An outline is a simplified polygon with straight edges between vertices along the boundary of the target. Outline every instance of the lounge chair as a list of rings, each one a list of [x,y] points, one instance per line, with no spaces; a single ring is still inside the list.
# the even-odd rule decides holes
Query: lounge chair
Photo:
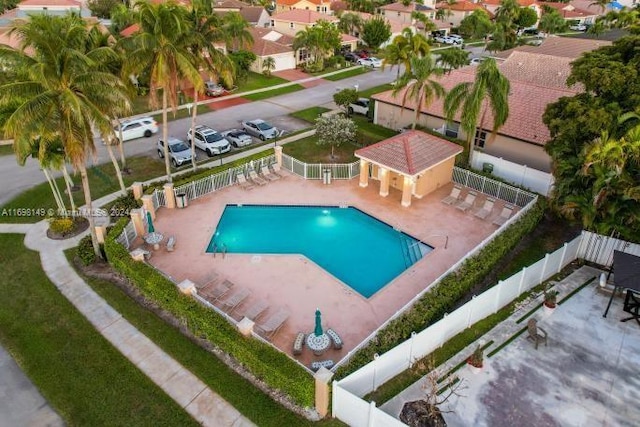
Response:
[[[197,291],[198,294],[210,302],[213,303],[223,296],[227,294],[234,285],[231,281],[225,280],[220,283],[216,284],[212,284],[202,289]]]
[[[459,202],[456,206],[456,208],[464,212],[473,207],[477,194],[476,192],[472,191],[470,191],[467,195],[463,202]]]
[[[208,280],[204,283],[196,283],[195,286],[197,290],[200,290],[215,284],[220,280],[220,276],[217,272],[213,272],[211,276],[207,278]]]
[[[248,308],[244,314],[244,317],[246,317],[251,320],[255,320],[263,313],[267,310],[268,306],[268,304],[264,301],[260,300]]]
[[[443,201],[442,202],[449,205],[452,205],[456,203],[460,200],[461,191],[461,187],[454,186],[452,190],[451,191],[450,195],[441,200]]]
[[[250,170],[252,171],[249,171],[249,178],[252,182],[261,186],[265,185],[269,182],[268,181],[258,176],[256,172],[254,170]]]
[[[262,176],[268,180],[271,181],[279,180],[280,176],[273,173],[270,170],[267,166],[264,166],[261,170]]]
[[[331,369],[334,365],[334,361],[329,359],[330,360],[316,361],[311,363],[311,368],[314,372],[318,370],[322,367],[326,368],[327,369]]]
[[[541,328],[537,326],[537,319],[530,319],[527,324],[528,335],[527,339],[532,340],[535,344],[535,349],[537,350],[539,342],[544,342],[545,346],[547,346],[547,333]]]
[[[281,178],[287,177],[286,176],[282,171],[280,165],[276,163],[275,163],[271,165],[273,172],[273,173]]]
[[[484,220],[485,219],[490,215],[493,210],[495,201],[495,199],[489,198],[487,198],[482,208],[476,212],[475,212],[474,216]]]
[[[333,329],[330,328],[326,330],[326,334],[330,337],[333,343],[334,348],[338,350],[342,348],[343,344],[343,343],[340,337]]]
[[[262,324],[256,325],[256,330],[263,335],[268,338],[272,338],[278,331],[282,326],[288,318],[290,314],[285,310],[280,309],[265,320]]]
[[[293,354],[296,355],[300,355],[302,352],[302,347],[303,349],[305,335],[303,332],[299,332],[296,337],[293,344]]]
[[[242,189],[247,190],[254,188],[254,185],[247,181],[245,176],[241,173],[239,173],[236,178],[237,178],[236,182]]]
[[[222,309],[225,311],[231,312],[250,295],[250,290],[246,288],[242,288],[242,289],[232,295],[228,298],[222,302]]]
[[[166,249],[169,253],[170,252],[174,251],[176,242],[176,240],[175,236],[170,236],[167,241],[166,244]]]
[[[503,209],[500,215],[493,222],[494,225],[498,225],[499,226],[503,225],[511,216],[513,213],[513,207],[509,205],[506,205]]]

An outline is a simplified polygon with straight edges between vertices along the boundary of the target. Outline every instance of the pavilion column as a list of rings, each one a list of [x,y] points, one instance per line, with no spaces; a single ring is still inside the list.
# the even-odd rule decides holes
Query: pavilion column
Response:
[[[402,197],[402,201],[401,203],[403,207],[408,207],[411,205],[412,191],[413,183],[411,177],[405,176],[404,177]]]
[[[380,190],[379,194],[380,196],[385,197],[389,194],[390,172],[389,170],[384,168],[380,167],[380,172],[381,176],[380,183]]]
[[[369,162],[361,159],[360,162],[360,169],[359,186],[364,188],[368,186],[369,172]]]

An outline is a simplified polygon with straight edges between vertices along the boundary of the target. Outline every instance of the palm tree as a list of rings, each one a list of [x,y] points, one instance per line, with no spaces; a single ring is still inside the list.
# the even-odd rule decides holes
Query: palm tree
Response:
[[[252,46],[253,42],[253,38],[249,30],[250,24],[237,12],[229,12],[224,14],[222,21],[222,29],[227,41],[227,50],[237,51],[238,50],[245,50]]]
[[[292,47],[296,52],[300,49],[306,49],[309,53],[312,64],[320,70],[324,68],[323,62],[325,55],[333,51],[340,46],[340,37],[338,29],[332,24],[325,20],[319,20],[315,26],[299,31],[295,36]]]
[[[343,33],[352,35],[356,32],[361,32],[363,23],[361,16],[355,13],[351,12],[345,12],[340,16],[340,20],[338,24],[338,27]]]
[[[587,29],[587,33],[590,34],[594,35],[599,38],[600,35],[604,34],[604,33],[607,29],[607,27],[604,20],[602,19],[596,19],[595,23]]]
[[[466,142],[469,150],[469,163],[471,163],[472,149],[471,142],[475,136],[479,126],[483,126],[486,113],[489,108],[493,117],[492,137],[507,120],[509,113],[508,97],[510,89],[509,80],[501,74],[494,59],[488,58],[479,65],[473,82],[466,82],[458,84],[450,91],[445,99],[444,110],[447,121],[452,122],[456,113],[460,112],[461,127],[465,131],[467,138]]]
[[[432,78],[434,76],[442,76],[443,70],[436,66],[435,62],[431,56],[427,56],[422,58],[412,57],[410,61],[411,65],[411,71],[405,71],[393,92],[394,96],[404,89],[402,96],[402,108],[405,108],[407,100],[412,100],[415,104],[415,116],[411,129],[415,129],[420,116],[420,112],[423,105],[426,107],[435,99],[442,97],[445,93],[444,89],[440,83]]]
[[[542,31],[548,34],[554,34],[562,32],[566,30],[568,26],[567,22],[560,14],[557,10],[553,9],[552,10],[544,14],[540,20],[538,28]]]
[[[589,6],[596,6],[600,8],[603,14],[606,9],[607,5],[612,1],[610,0],[596,0],[589,4]]]
[[[405,67],[405,71],[411,72],[411,63],[410,59],[413,57],[423,57],[429,55],[430,47],[428,40],[422,34],[414,34],[409,28],[405,28],[400,35],[396,36],[391,44],[385,50],[386,53],[383,62],[383,67],[386,65],[398,65],[402,63]]]
[[[382,63],[382,71],[388,64],[392,70],[395,65],[397,68],[396,84],[399,79],[400,73],[400,65],[403,64],[407,65],[411,57],[411,54],[409,50],[407,45],[403,45],[396,43],[392,43],[384,48],[384,57]]]
[[[411,14],[412,19],[416,21],[421,23],[423,27],[423,31],[425,35],[430,32],[435,31],[437,27],[424,13],[417,11],[413,11]]]
[[[448,75],[453,69],[457,69],[470,63],[469,56],[470,52],[466,50],[462,49],[447,49],[440,52],[440,55],[438,61],[447,73]]]
[[[170,105],[175,114],[178,104],[178,90],[182,79],[189,81],[193,86],[195,91],[203,91],[204,83],[198,69],[199,59],[188,47],[188,39],[192,32],[192,24],[186,9],[172,1],[154,4],[144,0],[135,4],[137,22],[140,27],[139,31],[131,38],[121,39],[122,46],[127,53],[125,68],[126,75],[138,75],[143,71],[148,70],[150,79],[150,103],[153,108],[158,106],[157,91],[162,90],[162,137],[164,143],[164,155],[167,180],[172,183],[172,178],[168,147],[168,131],[167,110]]]
[[[269,56],[264,59],[262,65],[263,73],[267,76],[271,76],[271,73],[273,69],[275,69],[276,65],[275,60],[274,58]]]
[[[0,55],[7,64],[20,71],[19,78],[0,87],[0,104],[4,104],[17,95],[21,102],[8,118],[5,127],[6,135],[22,142],[39,138],[46,142],[60,140],[66,156],[71,162],[74,168],[80,172],[94,250],[101,257],[94,226],[91,195],[86,167],[87,156],[95,151],[93,128],[105,136],[112,132],[109,118],[114,112],[126,110],[130,105],[123,82],[113,75],[103,71],[100,65],[111,60],[117,56],[110,47],[88,48],[86,41],[89,36],[86,22],[76,15],[61,17],[46,15],[33,15],[28,22],[17,24],[11,31],[20,41],[20,49],[4,46],[0,47]]]

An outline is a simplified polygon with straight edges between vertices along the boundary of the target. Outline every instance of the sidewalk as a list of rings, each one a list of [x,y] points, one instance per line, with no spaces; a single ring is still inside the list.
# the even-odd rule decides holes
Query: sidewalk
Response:
[[[187,369],[172,358],[126,320],[83,281],[69,264],[63,251],[76,246],[85,233],[65,241],[54,241],[46,238],[47,220],[32,225],[20,224],[0,224],[0,233],[26,233],[25,244],[28,248],[39,252],[43,269],[49,278],[65,297],[93,324],[96,329],[126,357],[202,425],[216,427],[225,426],[242,427],[255,425],[232,406],[209,388]]]

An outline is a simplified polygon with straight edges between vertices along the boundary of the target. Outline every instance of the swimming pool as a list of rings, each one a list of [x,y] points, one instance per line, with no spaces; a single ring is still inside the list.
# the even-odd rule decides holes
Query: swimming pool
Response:
[[[299,206],[227,205],[206,250],[210,253],[224,249],[228,253],[263,254],[302,254],[366,298],[371,296],[433,249],[433,248],[353,207]]]

